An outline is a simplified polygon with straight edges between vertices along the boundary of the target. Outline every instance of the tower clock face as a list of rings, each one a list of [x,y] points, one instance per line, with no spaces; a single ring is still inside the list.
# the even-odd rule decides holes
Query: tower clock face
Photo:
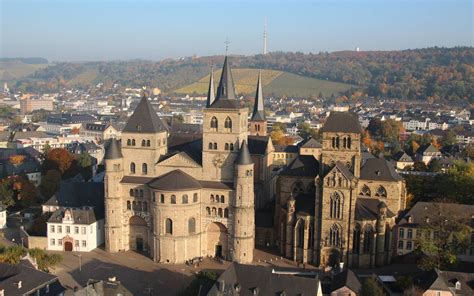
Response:
[[[225,159],[223,155],[217,154],[219,155],[214,156],[213,161],[214,166],[218,168],[221,168],[223,166]]]

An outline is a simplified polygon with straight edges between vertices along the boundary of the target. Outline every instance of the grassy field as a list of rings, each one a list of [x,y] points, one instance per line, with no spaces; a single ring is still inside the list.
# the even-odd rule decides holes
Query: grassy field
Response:
[[[347,84],[327,81],[311,78],[301,76],[285,72],[272,70],[262,70],[262,80],[263,90],[266,95],[287,96],[296,96],[303,97],[316,96],[321,92],[326,96],[344,91],[351,88],[351,85]],[[252,69],[244,68],[242,69],[233,69],[232,72],[237,93],[250,94],[255,92],[258,74],[259,69]],[[174,92],[181,94],[190,94],[194,93],[203,94],[207,94],[209,81],[209,74],[196,82],[178,89]],[[214,71],[215,86],[216,90],[220,77],[221,71]]]
[[[76,76],[72,79],[67,82],[68,86],[88,85],[92,84],[92,83],[96,78],[98,74],[98,70],[95,68],[91,68],[80,74]]]
[[[6,82],[17,79],[25,77],[31,74],[40,69],[44,68],[48,66],[48,64],[28,64],[18,61],[8,61],[4,62],[0,62],[0,81],[6,81]]]

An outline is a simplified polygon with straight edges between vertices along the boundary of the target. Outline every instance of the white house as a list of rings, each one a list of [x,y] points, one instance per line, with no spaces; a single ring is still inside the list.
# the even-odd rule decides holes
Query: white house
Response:
[[[104,226],[105,220],[103,216],[94,212],[93,208],[89,207],[73,208],[61,209],[54,211],[47,223],[47,232],[48,250],[61,251],[69,251],[88,252],[96,248],[104,243]]]

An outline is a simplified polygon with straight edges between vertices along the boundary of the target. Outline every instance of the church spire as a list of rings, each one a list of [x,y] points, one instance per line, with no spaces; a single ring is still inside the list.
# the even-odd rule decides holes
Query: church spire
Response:
[[[233,100],[237,99],[236,98],[235,93],[234,84],[230,67],[228,62],[228,58],[226,55],[222,70],[222,72],[219,84],[217,89],[217,93],[215,101],[218,101],[222,99]]]
[[[253,121],[264,121],[266,120],[264,106],[264,99],[262,90],[262,86],[261,69],[259,72],[257,86],[255,99],[253,113],[251,119]]]
[[[214,103],[215,99],[214,79],[213,72],[213,67],[211,67],[211,71],[209,85],[208,93],[207,98],[207,102],[206,107],[209,107]]]

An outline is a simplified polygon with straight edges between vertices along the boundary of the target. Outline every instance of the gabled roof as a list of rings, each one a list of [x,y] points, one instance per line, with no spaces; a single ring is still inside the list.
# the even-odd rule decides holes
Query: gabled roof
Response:
[[[252,164],[253,162],[246,142],[245,139],[242,143],[238,156],[235,163],[238,165],[245,165]]]
[[[380,207],[386,206],[384,202],[374,198],[363,198],[359,197],[356,201],[355,212],[355,221],[370,221],[377,220],[379,212]],[[391,218],[396,215],[387,208],[387,218]]]
[[[331,292],[333,292],[341,288],[346,287],[353,291],[355,293],[359,293],[360,287],[361,289],[361,284],[358,278],[353,271],[349,269],[346,269],[341,272],[334,275],[331,281]]]
[[[167,130],[164,124],[160,119],[151,104],[144,95],[136,108],[134,112],[129,119],[125,127],[122,132],[127,133],[154,133],[163,132],[167,131]]]
[[[240,105],[240,101],[236,99],[235,90],[232,74],[228,61],[228,57],[226,55],[224,62],[220,80],[217,90],[216,98],[210,108],[231,109],[237,109],[241,108]]]
[[[393,157],[394,160],[400,162],[413,162],[413,159],[404,151],[398,151]]]
[[[52,206],[69,207],[79,207],[88,206],[100,208],[103,208],[104,204],[104,183],[84,182],[66,182],[64,181],[60,183],[60,188],[44,205]]]
[[[259,72],[257,86],[255,99],[253,111],[251,119],[253,121],[265,121],[266,119],[264,107],[264,99],[263,95],[262,86],[261,69]]]
[[[147,183],[148,186],[154,189],[166,191],[172,191],[179,190],[177,191],[192,190],[201,189],[202,187],[200,183],[195,179],[191,176],[178,169],[165,174],[159,177],[153,179]]]
[[[361,133],[361,128],[356,114],[348,112],[331,112],[324,125],[322,128],[322,132],[331,132],[352,133]]]
[[[319,170],[319,164],[317,160],[311,155],[300,155],[292,161],[281,173],[281,175],[286,176],[294,176],[313,177],[317,177]]]
[[[354,176],[352,172],[342,163],[338,161],[337,163],[336,161],[335,168],[336,168],[341,172],[344,177],[350,181],[352,181],[354,178]]]
[[[115,159],[122,158],[121,147],[119,140],[115,139],[116,138],[111,138],[106,145],[106,149],[104,157],[104,159]]]
[[[383,181],[402,181],[403,179],[395,170],[394,166],[384,159],[382,158],[372,158],[366,159],[361,169],[360,175],[360,179],[364,180]]]
[[[267,147],[270,140],[270,136],[248,136],[248,147],[251,154],[264,155],[265,155],[267,151]]]
[[[429,153],[438,153],[439,151],[435,146],[430,143],[431,144],[426,144],[421,146],[417,149],[416,153],[420,154]]]
[[[74,208],[69,210],[73,219],[75,225],[76,224],[89,225],[99,220],[104,219],[105,214],[104,211],[99,210],[95,210],[92,208]],[[67,209],[59,209],[52,213],[51,217],[48,220],[48,222],[55,223],[62,223],[62,220]]]
[[[322,144],[313,138],[308,138],[301,146],[301,148],[322,148]]]

